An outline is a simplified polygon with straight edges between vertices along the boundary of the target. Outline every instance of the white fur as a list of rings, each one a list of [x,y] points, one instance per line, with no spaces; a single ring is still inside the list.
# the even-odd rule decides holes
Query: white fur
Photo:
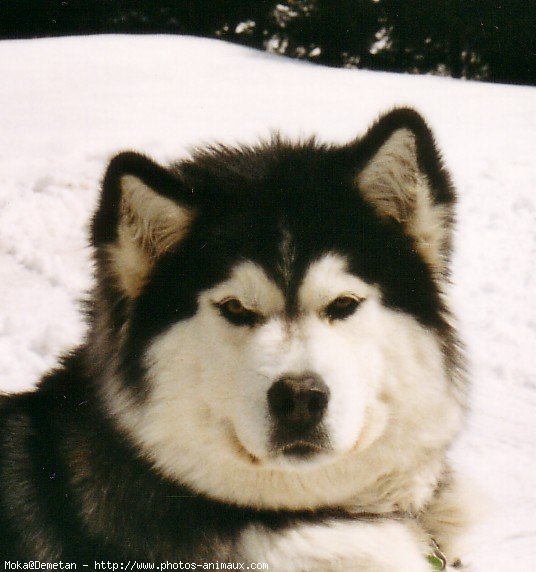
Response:
[[[136,404],[118,382],[113,388],[117,417],[149,457],[166,475],[210,496],[247,506],[304,509],[338,505],[362,511],[420,510],[430,498],[443,467],[444,450],[459,428],[461,412],[446,374],[439,339],[409,316],[384,307],[378,289],[347,273],[344,257],[330,254],[310,266],[299,292],[300,315],[290,323],[283,315],[283,295],[260,268],[249,262],[238,265],[227,282],[201,293],[196,315],[169,328],[151,346],[146,357],[151,387],[144,404]],[[290,463],[271,454],[268,449],[268,421],[266,394],[273,381],[286,372],[315,371],[332,391],[326,420],[334,450],[313,462]],[[212,304],[230,296],[238,298],[244,305],[265,315],[266,323],[252,328],[229,325]],[[339,295],[349,293],[365,299],[355,314],[346,320],[330,323],[320,314],[324,306]]]
[[[430,572],[430,566],[426,559],[426,554],[430,552],[427,536],[411,524],[386,520],[377,522],[351,521],[330,521],[326,523],[300,524],[289,530],[273,532],[259,526],[250,526],[241,536],[238,546],[239,555],[246,561],[263,561],[268,563],[271,569],[280,572],[294,572],[298,571],[317,572]]]

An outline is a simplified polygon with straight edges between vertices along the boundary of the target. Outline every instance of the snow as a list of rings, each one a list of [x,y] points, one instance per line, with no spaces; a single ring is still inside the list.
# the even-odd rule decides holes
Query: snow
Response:
[[[414,105],[430,121],[460,194],[453,295],[471,361],[474,407],[465,434],[452,453],[453,461],[488,495],[491,508],[472,538],[469,553],[474,572],[530,571],[536,559],[536,373],[536,329],[534,261],[536,257],[536,92],[534,88],[473,83],[441,78],[324,68],[206,39],[164,36],[105,36],[0,42],[0,126],[0,389],[18,391],[31,386],[62,352],[81,338],[84,328],[77,304],[90,284],[90,254],[86,241],[87,225],[97,197],[99,180],[109,157],[119,149],[139,149],[164,162],[185,155],[192,146],[215,140],[224,142],[251,141],[277,130],[293,137],[317,133],[326,141],[344,142],[360,134],[379,113],[396,105]]]

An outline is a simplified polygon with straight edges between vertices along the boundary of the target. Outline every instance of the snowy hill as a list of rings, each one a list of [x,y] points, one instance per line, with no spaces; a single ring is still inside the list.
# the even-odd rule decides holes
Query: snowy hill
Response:
[[[209,141],[251,141],[276,129],[292,136],[316,134],[326,141],[344,142],[362,133],[378,113],[395,105],[413,105],[425,115],[435,132],[460,194],[453,294],[471,361],[475,405],[466,434],[452,454],[455,462],[486,491],[495,509],[476,531],[470,550],[475,572],[534,571],[536,556],[536,314],[534,269],[536,257],[536,89],[464,82],[449,79],[321,68],[210,40],[163,36],[126,37],[110,36],[0,42],[0,326],[0,390],[20,390],[30,386],[61,352],[79,340],[84,329],[76,306],[89,284],[89,253],[86,243],[86,226],[97,196],[98,183],[110,155],[119,149],[136,148],[164,162],[185,154],[190,146]]]

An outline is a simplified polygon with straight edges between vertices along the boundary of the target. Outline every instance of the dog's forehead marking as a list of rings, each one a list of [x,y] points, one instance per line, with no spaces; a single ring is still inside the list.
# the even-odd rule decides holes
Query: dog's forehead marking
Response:
[[[296,255],[296,249],[293,237],[290,231],[286,228],[282,228],[281,233],[281,238],[279,244],[279,251],[280,261],[278,267],[278,271],[285,289],[288,293],[293,278]]]
[[[324,306],[337,297],[345,294],[356,296],[363,299],[367,298],[378,289],[348,272],[348,263],[345,257],[339,254],[330,252],[312,262],[306,271],[298,291],[298,300],[301,310],[312,309]]]

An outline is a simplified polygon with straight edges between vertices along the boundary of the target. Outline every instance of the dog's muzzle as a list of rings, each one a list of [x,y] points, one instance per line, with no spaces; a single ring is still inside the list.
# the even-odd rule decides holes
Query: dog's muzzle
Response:
[[[277,451],[289,456],[302,457],[307,457],[325,449],[327,445],[325,435],[321,428],[321,424],[328,406],[329,398],[329,389],[320,377],[314,374],[308,373],[300,376],[285,376],[273,383],[267,394],[269,409],[274,423],[273,441]]]

